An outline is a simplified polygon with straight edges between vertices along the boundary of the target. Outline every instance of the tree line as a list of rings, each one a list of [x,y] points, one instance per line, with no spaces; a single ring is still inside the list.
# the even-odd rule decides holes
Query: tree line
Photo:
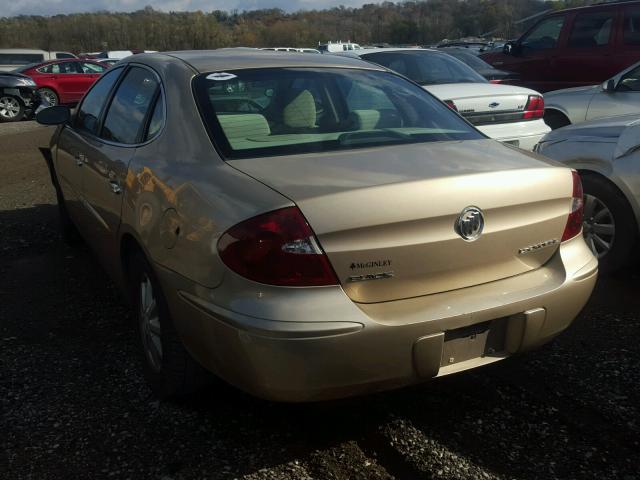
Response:
[[[506,39],[516,37],[527,24],[515,24],[520,19],[551,9],[557,9],[588,4],[590,0],[426,0],[395,3],[366,4],[358,8],[339,7],[328,9],[287,13],[279,9],[267,9],[241,12],[231,11],[162,12],[149,7],[130,13],[103,12],[48,16],[20,16],[0,18],[0,48],[34,48],[71,51],[75,53],[108,50],[142,49],[163,51],[189,49],[206,49],[233,46],[265,47],[274,46],[312,47],[328,40],[349,40],[362,44],[431,44],[447,39],[481,35],[490,31],[492,36]]]

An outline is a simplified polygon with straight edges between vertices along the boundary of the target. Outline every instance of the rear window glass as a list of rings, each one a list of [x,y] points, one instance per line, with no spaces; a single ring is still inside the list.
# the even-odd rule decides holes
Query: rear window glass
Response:
[[[194,88],[203,118],[215,144],[226,158],[239,158],[298,154],[396,144],[485,138],[443,104],[419,87],[391,73],[377,71],[321,68],[273,68],[202,74],[194,79]]]
[[[382,65],[407,77],[421,85],[426,85],[456,83],[487,83],[487,80],[476,72],[469,66],[457,59],[443,53],[416,50],[412,51],[383,52],[360,55],[364,59]]]

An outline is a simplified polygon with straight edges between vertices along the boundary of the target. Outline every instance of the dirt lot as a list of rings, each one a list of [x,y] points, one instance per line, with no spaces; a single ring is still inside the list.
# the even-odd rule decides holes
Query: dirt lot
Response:
[[[128,311],[93,257],[85,250],[71,250],[58,240],[55,199],[44,163],[35,147],[48,143],[49,131],[26,122],[18,125],[0,125],[0,387],[0,479],[152,478],[161,479],[544,479],[567,478],[640,480],[640,276],[633,274],[601,280],[588,307],[567,332],[541,350],[478,370],[449,377],[417,387],[347,401],[297,406],[267,403],[220,384],[181,404],[155,402],[140,376]]]

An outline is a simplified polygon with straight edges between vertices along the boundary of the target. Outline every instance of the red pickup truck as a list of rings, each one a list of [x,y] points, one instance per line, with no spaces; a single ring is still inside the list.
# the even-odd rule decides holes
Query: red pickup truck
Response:
[[[518,73],[521,77],[512,83],[542,92],[559,89],[601,83],[632,64],[640,60],[640,1],[609,3],[558,11],[545,16],[534,25],[516,41],[506,43],[502,52],[487,52],[479,57],[499,69]]]

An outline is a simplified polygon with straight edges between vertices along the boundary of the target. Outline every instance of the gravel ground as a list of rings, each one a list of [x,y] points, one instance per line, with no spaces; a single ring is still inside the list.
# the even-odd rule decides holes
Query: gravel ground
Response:
[[[541,350],[480,369],[444,378],[417,387],[338,402],[310,405],[283,405],[257,400],[220,383],[181,403],[160,403],[152,397],[140,376],[128,311],[105,274],[86,250],[72,250],[58,241],[55,199],[46,168],[35,147],[48,144],[49,130],[27,121],[17,125],[0,125],[0,228],[0,447],[0,479],[251,479],[545,479],[566,478],[640,480],[640,348],[640,277],[633,273],[601,280],[589,305],[568,331]]]

